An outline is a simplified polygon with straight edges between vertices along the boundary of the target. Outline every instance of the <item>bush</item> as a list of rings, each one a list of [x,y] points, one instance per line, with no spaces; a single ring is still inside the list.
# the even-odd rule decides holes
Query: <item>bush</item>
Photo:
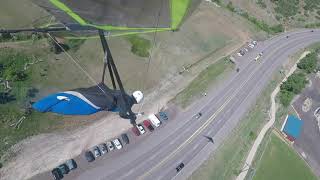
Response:
[[[131,52],[141,57],[148,57],[149,55],[149,50],[151,47],[151,42],[148,40],[143,38],[136,35],[129,35],[131,36],[127,36],[128,41],[130,42],[132,46],[131,47]]]
[[[312,52],[307,55],[302,59],[300,61],[297,65],[298,68],[303,70],[307,72],[308,73],[310,73],[316,70],[317,66],[317,56],[316,52]]]
[[[294,93],[295,94],[299,94],[305,86],[307,82],[306,78],[304,73],[295,73],[288,77],[287,81],[283,83],[280,87],[281,90],[289,91]]]
[[[235,12],[235,8],[230,0],[226,7],[228,7],[226,8],[233,12]]]
[[[289,106],[294,96],[294,93],[290,91],[282,90],[280,92],[279,98],[282,105],[286,107]]]

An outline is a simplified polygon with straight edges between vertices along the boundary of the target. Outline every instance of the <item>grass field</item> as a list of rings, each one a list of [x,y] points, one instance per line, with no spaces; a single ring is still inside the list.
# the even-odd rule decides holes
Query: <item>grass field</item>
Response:
[[[281,78],[280,74],[277,74],[262,93],[262,94],[257,101],[256,105],[254,106],[242,120],[238,126],[230,135],[226,140],[210,158],[196,171],[192,175],[189,179],[192,180],[199,180],[232,179],[236,177],[239,173],[243,165],[243,162],[249,150],[259,131],[264,123],[268,117],[268,110],[270,107],[270,95],[274,88]]]
[[[0,49],[0,64],[3,69],[0,69],[0,77],[5,78],[10,80],[10,85],[12,89],[9,96],[13,98],[8,98],[1,93],[5,92],[1,84],[0,91],[1,96],[0,109],[0,163],[6,161],[8,157],[13,154],[5,153],[11,146],[23,139],[30,136],[45,132],[49,132],[54,130],[77,127],[83,125],[87,121],[81,121],[80,117],[76,123],[70,123],[70,117],[66,117],[50,114],[44,114],[28,110],[30,101],[34,101],[50,93],[75,88],[80,86],[80,84],[84,86],[89,84],[88,79],[82,75],[72,62],[65,59],[60,59],[62,55],[55,55],[49,51],[49,46],[46,39],[33,42],[9,43],[12,48]],[[18,72],[23,69],[26,63],[31,63],[41,59],[43,61],[32,65],[31,64],[25,72],[26,76],[23,80],[14,80],[16,75],[14,72]],[[27,118],[18,126],[16,125],[19,120],[23,115]]]
[[[50,18],[49,14],[32,3],[31,0],[7,0],[1,2],[0,11],[0,28],[12,28],[31,27],[34,25],[38,25],[46,23],[48,23]]]
[[[185,107],[190,104],[192,100],[199,96],[208,89],[209,85],[213,83],[218,80],[220,76],[224,76],[228,74],[233,68],[234,70],[234,64],[230,62],[228,58],[224,58],[211,65],[205,70],[198,75],[187,87],[176,96],[175,100],[180,106]]]
[[[272,133],[270,138],[271,138],[259,164],[258,168],[257,166],[255,177],[254,175],[253,180],[300,180],[304,179],[307,180],[317,180],[316,176],[312,173],[310,168],[306,164],[304,160],[300,158],[300,156],[290,147],[278,137]]]

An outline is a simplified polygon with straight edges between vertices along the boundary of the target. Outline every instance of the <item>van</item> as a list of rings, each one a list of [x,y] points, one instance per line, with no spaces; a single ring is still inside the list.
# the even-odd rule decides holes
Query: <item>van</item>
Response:
[[[148,118],[155,127],[159,127],[161,123],[159,119],[154,115],[156,114],[150,114],[148,117]]]

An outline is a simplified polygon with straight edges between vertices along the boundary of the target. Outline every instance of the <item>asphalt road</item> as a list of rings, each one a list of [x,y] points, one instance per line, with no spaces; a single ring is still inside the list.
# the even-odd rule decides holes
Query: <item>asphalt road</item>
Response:
[[[207,96],[200,99],[191,106],[184,112],[173,114],[169,111],[170,120],[161,127],[151,134],[149,133],[138,138],[131,138],[132,142],[122,150],[110,153],[89,164],[84,160],[83,156],[75,158],[79,165],[78,169],[66,175],[64,179],[92,180],[99,179],[115,179],[119,180],[124,179],[132,180],[133,179],[161,179],[165,180],[172,179],[186,179],[192,172],[198,168],[201,164],[223,141],[230,133],[257,98],[263,89],[268,83],[272,76],[288,58],[288,56],[294,53],[300,49],[320,40],[320,29],[313,32],[309,30],[301,30],[294,32],[286,33],[262,42],[258,42],[258,45],[244,56],[240,58],[236,58],[237,63],[240,68],[240,72],[235,72],[215,89],[207,93]],[[48,179],[51,173],[47,172],[34,177],[33,179]],[[176,172],[175,167],[182,162],[186,165],[179,173]],[[262,51],[264,55],[257,61],[252,60]],[[203,116],[197,120],[194,116],[197,112],[202,112]],[[213,137],[214,143],[209,142],[205,136]]]

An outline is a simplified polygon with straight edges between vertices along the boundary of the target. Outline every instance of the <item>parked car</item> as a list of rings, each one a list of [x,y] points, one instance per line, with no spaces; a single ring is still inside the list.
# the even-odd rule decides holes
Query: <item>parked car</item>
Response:
[[[245,51],[243,50],[241,50],[236,54],[241,57],[241,56],[245,55]]]
[[[119,139],[117,138],[112,141],[115,146],[117,149],[121,149],[122,147],[122,145]]]
[[[112,142],[109,141],[106,143],[109,150],[110,151],[114,150],[114,146]]]
[[[95,146],[93,149],[94,155],[96,159],[97,157],[101,156],[101,153],[98,147],[99,146]]]
[[[138,126],[135,126],[131,128],[132,132],[137,136],[140,136],[140,132],[138,128],[136,127]]]
[[[257,45],[257,41],[253,41],[250,43],[256,46]]]
[[[140,133],[140,134],[144,134],[145,132],[145,131],[142,125],[141,124],[137,124],[137,127]]]
[[[161,123],[161,122],[158,118],[158,117],[154,115],[156,114],[150,114],[148,117],[148,118],[152,124],[156,127],[159,127]]]
[[[105,143],[103,143],[99,145],[99,149],[100,149],[102,155],[107,153],[108,151],[107,147]]]
[[[255,47],[253,44],[249,43],[248,46],[249,47],[252,49]]]
[[[180,163],[176,168],[177,173],[178,172],[184,167],[184,163]]]
[[[144,120],[143,122],[144,126],[148,128],[151,133],[154,129],[153,126],[152,126],[150,121],[148,120]]]
[[[64,177],[60,170],[58,168],[54,168],[51,172],[54,180],[60,180]]]
[[[65,164],[66,164],[69,170],[72,170],[77,168],[77,165],[75,161],[76,160],[70,159],[68,160],[67,160]]]
[[[127,135],[128,134],[123,133],[125,134],[121,134],[122,142],[123,140],[124,144],[129,144],[129,139]]]
[[[164,121],[168,120],[168,117],[166,113],[162,111],[160,111],[159,114],[159,119],[162,120],[166,120]]]
[[[89,162],[91,162],[95,160],[95,158],[92,152],[90,151],[86,151],[85,154],[86,160]]]
[[[61,164],[61,165],[57,167],[60,171],[62,174],[68,174],[70,170],[69,169],[67,165],[65,164]]]
[[[244,51],[248,52],[249,50],[247,48],[243,48]]]

